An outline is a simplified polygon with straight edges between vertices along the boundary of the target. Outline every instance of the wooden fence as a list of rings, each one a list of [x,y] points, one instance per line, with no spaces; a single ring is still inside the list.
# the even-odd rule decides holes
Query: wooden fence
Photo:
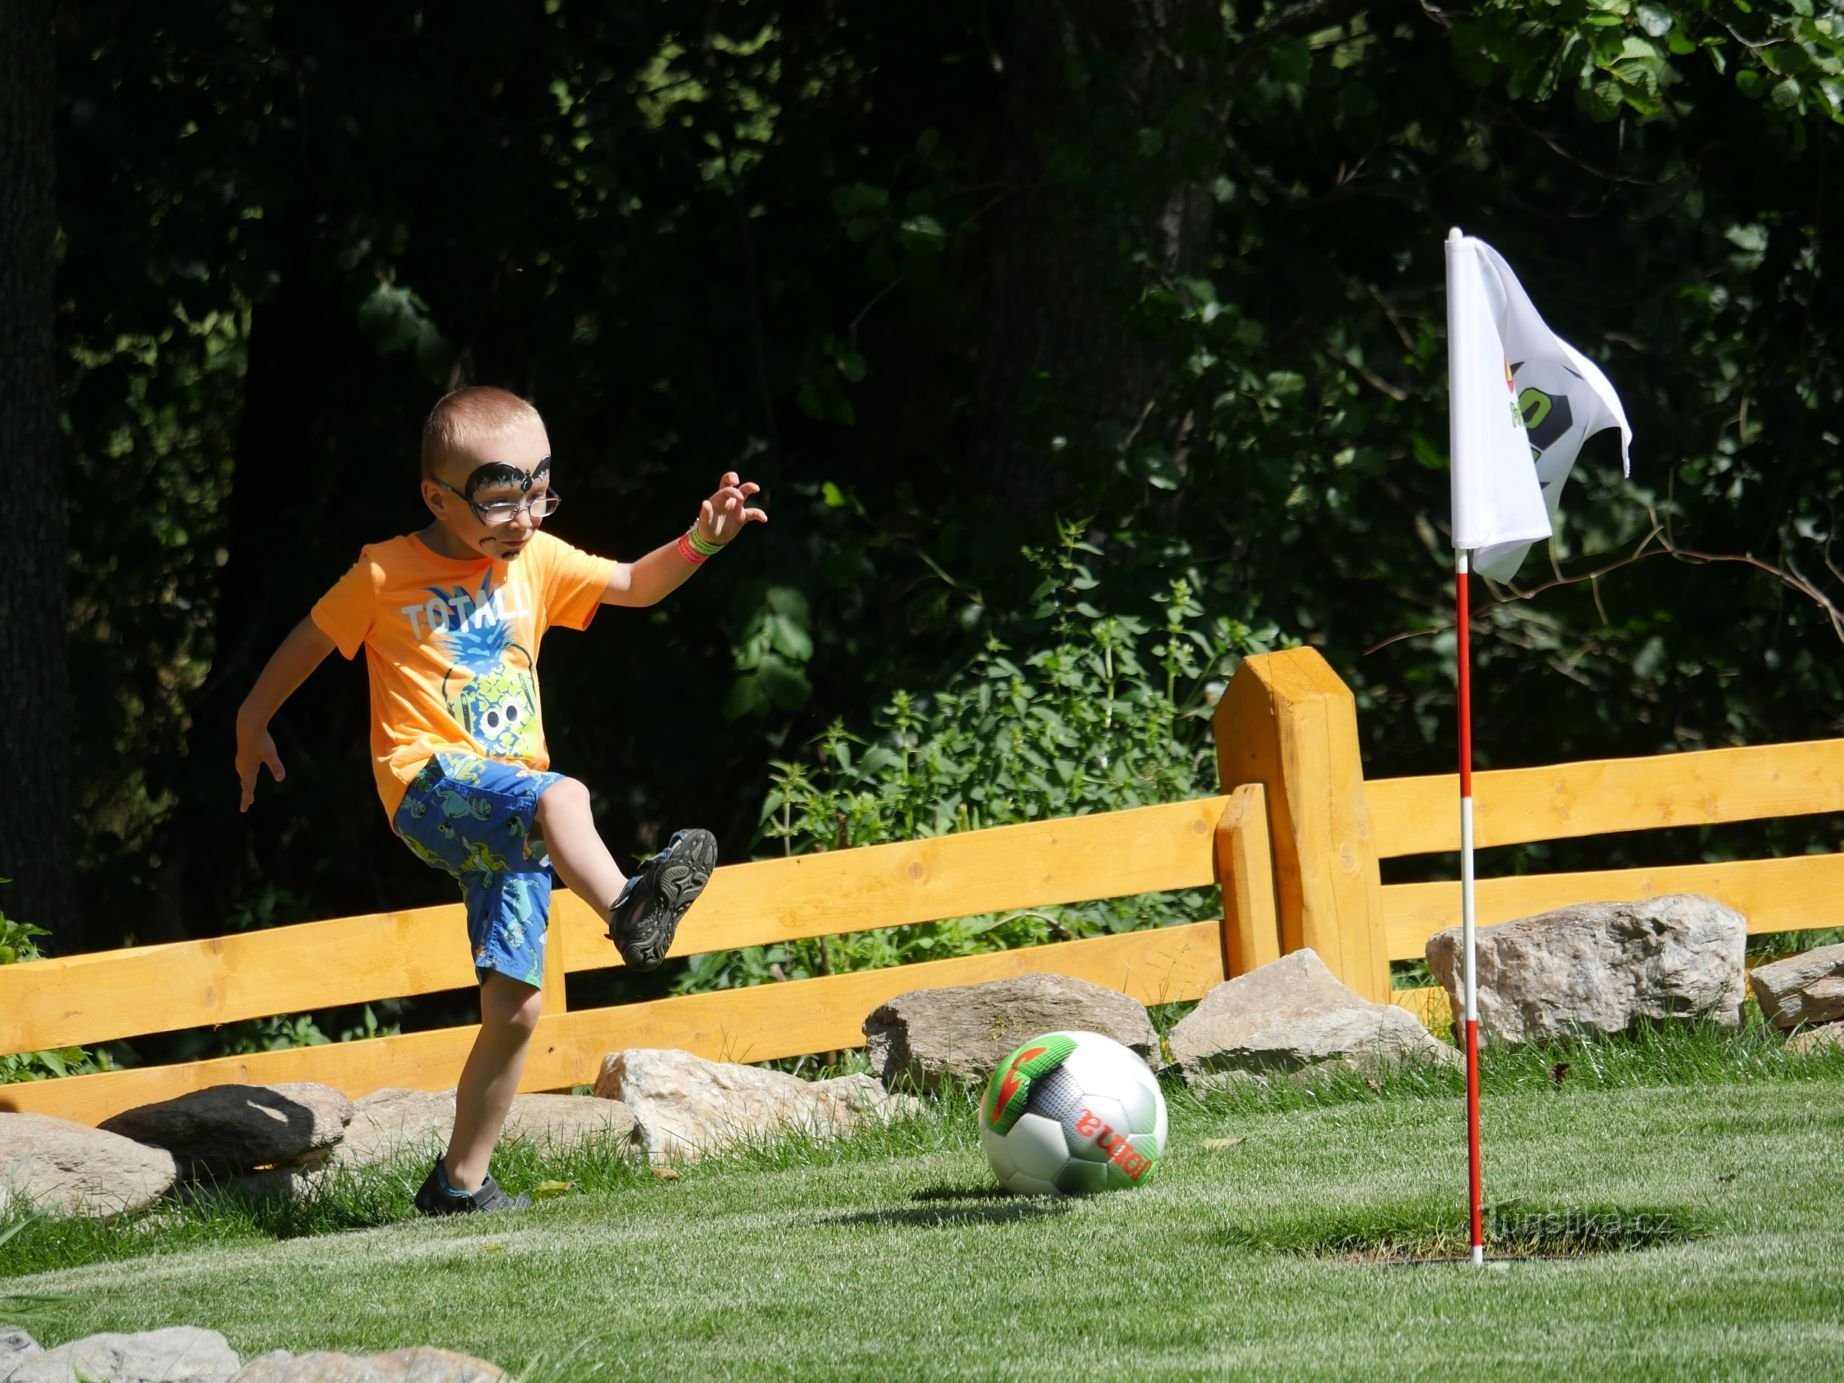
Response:
[[[1352,696],[1315,651],[1295,650],[1247,660],[1215,714],[1221,797],[718,869],[679,934],[675,955],[1220,884],[1221,915],[1194,923],[943,961],[568,1012],[563,975],[621,964],[590,908],[559,890],[547,956],[545,1013],[536,1030],[522,1088],[557,1089],[594,1081],[603,1053],[633,1046],[676,1047],[721,1060],[757,1061],[861,1045],[863,1017],[900,992],[1045,971],[1089,979],[1153,1004],[1197,999],[1222,980],[1309,945],[1357,992],[1426,1010],[1427,995],[1390,994],[1388,961],[1421,957],[1426,938],[1459,920],[1459,883],[1380,885],[1380,859],[1458,850],[1457,779],[1451,775],[1364,782]],[[459,904],[0,967],[0,1052],[40,1050],[467,987],[475,982]],[[1476,839],[1481,847],[1631,830],[1844,811],[1844,740],[1476,773]],[[0,1087],[0,1107],[96,1123],[124,1109],[222,1082],[319,1081],[358,1096],[389,1085],[438,1090],[452,1085],[476,1030],[472,1026]],[[1477,898],[1482,926],[1571,902],[1693,890],[1744,911],[1754,933],[1836,925],[1844,911],[1844,854],[1666,868],[1480,879]]]

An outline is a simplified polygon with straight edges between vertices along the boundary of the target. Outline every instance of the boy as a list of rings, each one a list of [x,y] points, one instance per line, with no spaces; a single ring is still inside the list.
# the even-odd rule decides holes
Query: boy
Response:
[[[335,647],[348,659],[365,648],[369,674],[374,775],[391,827],[417,856],[461,883],[480,988],[481,1027],[458,1082],[452,1138],[415,1197],[416,1209],[429,1215],[522,1208],[530,1199],[507,1197],[488,1173],[489,1158],[517,1089],[539,1006],[552,873],[609,919],[610,934],[630,968],[649,971],[662,963],[679,921],[703,888],[717,856],[709,831],[682,831],[631,880],[623,876],[597,833],[584,784],[549,771],[535,668],[540,639],[551,625],[585,629],[599,605],[648,606],[667,596],[764,511],[746,504],[760,487],[727,473],[686,534],[631,564],[588,555],[538,530],[557,505],[547,433],[535,408],[502,389],[469,387],[440,399],[423,429],[421,493],[433,520],[421,531],[371,546],[288,636],[266,665],[238,713],[236,765],[247,812],[262,764],[279,783],[285,774],[267,725],[284,701]]]

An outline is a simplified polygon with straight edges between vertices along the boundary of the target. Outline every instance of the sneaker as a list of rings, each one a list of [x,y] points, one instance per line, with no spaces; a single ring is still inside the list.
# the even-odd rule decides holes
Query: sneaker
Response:
[[[675,832],[667,846],[630,878],[609,913],[609,933],[629,969],[651,972],[663,963],[681,918],[700,895],[716,862],[717,848],[714,836],[707,830],[692,829]]]
[[[508,1196],[489,1173],[480,1188],[472,1193],[457,1190],[448,1183],[442,1158],[438,1158],[414,1199],[416,1211],[426,1216],[525,1209],[533,1203],[528,1195]]]

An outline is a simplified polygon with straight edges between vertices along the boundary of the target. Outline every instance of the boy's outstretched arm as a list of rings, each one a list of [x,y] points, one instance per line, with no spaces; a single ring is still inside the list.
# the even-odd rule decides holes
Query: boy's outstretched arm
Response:
[[[279,782],[286,776],[268,726],[275,712],[335,647],[335,643],[309,617],[303,619],[285,639],[262,670],[236,717],[236,765],[241,787],[240,812],[249,810],[261,765],[267,765],[273,778]]]
[[[679,541],[663,545],[633,563],[617,563],[602,597],[602,603],[635,607],[653,605],[687,581],[697,565],[681,554]],[[749,524],[767,522],[765,510],[747,503],[761,489],[756,483],[742,481],[736,472],[725,473],[715,494],[703,501],[693,530],[706,545],[726,546]]]

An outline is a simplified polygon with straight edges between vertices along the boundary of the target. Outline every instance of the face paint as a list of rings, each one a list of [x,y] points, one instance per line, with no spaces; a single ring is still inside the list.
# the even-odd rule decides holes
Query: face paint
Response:
[[[472,471],[460,491],[472,503],[480,490],[490,487],[510,487],[518,489],[522,495],[528,493],[535,483],[548,479],[551,467],[551,458],[546,455],[530,473],[506,462],[485,462]]]

